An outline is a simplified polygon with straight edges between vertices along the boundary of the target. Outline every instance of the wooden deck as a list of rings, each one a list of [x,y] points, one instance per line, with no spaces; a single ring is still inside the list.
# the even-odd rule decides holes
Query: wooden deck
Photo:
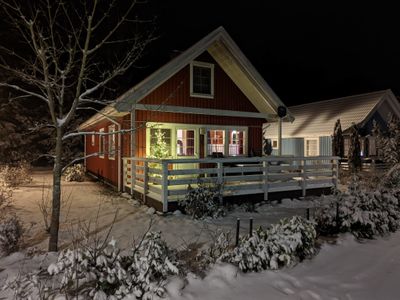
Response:
[[[223,197],[262,194],[264,200],[268,200],[268,193],[291,191],[301,191],[302,196],[306,196],[308,190],[335,187],[338,181],[338,157],[321,157],[251,157],[192,159],[165,159],[161,160],[141,158],[124,158],[124,188],[132,193],[141,195],[144,201],[148,198],[157,202],[164,212],[168,211],[168,204],[184,198],[187,192],[188,186],[195,187],[200,183],[212,183],[221,185]]]

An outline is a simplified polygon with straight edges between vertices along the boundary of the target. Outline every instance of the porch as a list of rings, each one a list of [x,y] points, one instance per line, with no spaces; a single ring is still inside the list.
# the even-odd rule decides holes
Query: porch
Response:
[[[300,191],[302,196],[306,196],[307,192],[314,189],[329,188],[338,185],[338,157],[328,156],[319,156],[317,157],[250,157],[189,159],[155,159],[132,157],[134,158],[123,158],[123,178],[124,190],[133,194],[140,195],[144,201],[149,200],[156,202],[163,212],[167,212],[170,204],[184,198],[189,185],[195,188],[198,183],[213,183],[222,185],[222,197],[262,194],[264,200],[268,200],[268,194],[275,192]]]

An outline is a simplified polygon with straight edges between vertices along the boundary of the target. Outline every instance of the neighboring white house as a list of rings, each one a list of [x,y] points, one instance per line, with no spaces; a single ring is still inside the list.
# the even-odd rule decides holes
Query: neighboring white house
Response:
[[[389,112],[400,118],[400,105],[397,99],[391,90],[375,92],[316,102],[289,107],[290,112],[295,118],[294,123],[283,123],[282,130],[282,155],[306,156],[323,155],[332,155],[332,142],[331,137],[333,133],[335,122],[340,119],[343,132],[345,139],[345,154],[347,154],[349,145],[349,139],[348,132],[353,123],[360,128],[362,156],[376,156],[376,150],[375,142],[371,134],[373,119],[385,130],[388,120]],[[278,123],[264,124],[264,137],[271,140],[273,148],[273,154],[278,154]]]

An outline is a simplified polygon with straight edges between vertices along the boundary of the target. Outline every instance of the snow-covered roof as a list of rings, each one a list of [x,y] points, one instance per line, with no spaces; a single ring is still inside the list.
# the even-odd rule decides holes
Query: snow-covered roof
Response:
[[[302,137],[325,136],[330,136],[333,132],[335,122],[340,119],[343,132],[351,127],[352,123],[362,126],[377,109],[386,101],[391,107],[393,113],[400,117],[400,105],[391,90],[384,90],[375,92],[310,103],[288,107],[295,119],[293,123],[283,123],[282,128],[282,137]],[[278,136],[278,123],[267,123],[266,136],[274,138]]]

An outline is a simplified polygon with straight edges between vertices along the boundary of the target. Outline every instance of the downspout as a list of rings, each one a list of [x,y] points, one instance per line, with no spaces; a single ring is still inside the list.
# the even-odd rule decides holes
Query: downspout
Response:
[[[280,116],[278,123],[278,156],[282,156],[282,119]]]

